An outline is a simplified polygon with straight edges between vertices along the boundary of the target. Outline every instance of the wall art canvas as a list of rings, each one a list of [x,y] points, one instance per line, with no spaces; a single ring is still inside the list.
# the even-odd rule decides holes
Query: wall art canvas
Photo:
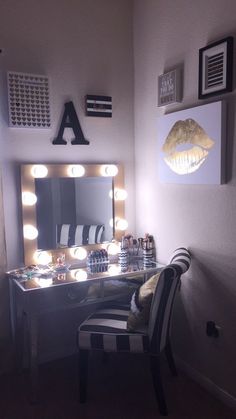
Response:
[[[49,80],[47,76],[26,73],[14,72],[8,72],[8,96],[9,118],[9,126],[17,128],[32,128],[49,129],[51,126],[50,107],[49,86]]]
[[[225,144],[224,146],[225,134],[225,104],[221,101],[212,103],[165,115],[159,118],[158,123],[158,159],[159,181],[166,183],[195,184],[219,184],[224,183],[224,171],[225,165],[224,158]]]

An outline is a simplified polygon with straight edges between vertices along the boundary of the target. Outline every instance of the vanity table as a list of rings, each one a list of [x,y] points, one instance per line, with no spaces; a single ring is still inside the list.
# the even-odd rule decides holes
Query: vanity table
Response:
[[[11,320],[13,337],[16,351],[16,358],[18,367],[22,367],[24,352],[27,349],[29,366],[32,396],[32,400],[37,399],[38,365],[38,322],[41,315],[44,314],[50,316],[50,313],[61,310],[67,310],[91,304],[105,303],[131,296],[134,291],[142,282],[147,280],[152,275],[160,270],[164,266],[154,261],[150,266],[144,267],[142,258],[131,261],[127,267],[122,268],[116,263],[95,266],[92,269],[87,267],[79,268],[73,265],[66,269],[45,271],[43,269],[39,269],[32,272],[24,268],[8,272],[7,274],[10,284],[11,312]]]

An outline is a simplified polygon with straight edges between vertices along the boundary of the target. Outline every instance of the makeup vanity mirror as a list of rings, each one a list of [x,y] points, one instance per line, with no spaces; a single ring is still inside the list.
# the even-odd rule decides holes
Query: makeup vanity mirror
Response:
[[[78,254],[78,259],[82,259],[82,254],[86,257],[86,251],[98,248],[108,248],[112,241],[119,241],[127,228],[127,223],[124,217],[124,202],[126,195],[124,188],[124,177],[122,165],[106,164],[26,164],[21,166],[22,206],[24,246],[24,258],[25,264],[40,263],[40,255],[51,257],[61,251],[68,257]]]

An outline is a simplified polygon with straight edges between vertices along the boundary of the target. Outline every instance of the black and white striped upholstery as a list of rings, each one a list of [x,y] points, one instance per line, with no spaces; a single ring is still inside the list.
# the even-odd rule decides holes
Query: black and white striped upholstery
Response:
[[[151,358],[153,379],[160,410],[161,414],[167,414],[167,410],[161,380],[159,361],[160,354],[164,349],[172,373],[176,376],[176,370],[172,353],[170,341],[170,330],[171,316],[174,299],[181,275],[189,269],[191,260],[190,254],[186,248],[177,248],[171,258],[170,262],[161,272],[153,297],[150,313],[149,323],[146,329],[135,333],[127,331],[126,326],[129,310],[118,305],[111,308],[101,309],[96,311],[86,320],[81,324],[78,330],[78,346],[84,363],[86,360],[85,354],[90,350],[102,350],[106,352],[115,352],[148,353]],[[82,385],[81,401],[85,401],[85,390],[83,386],[83,373],[81,373],[81,387]]]
[[[96,244],[102,242],[102,237],[104,230],[104,225],[86,225],[64,224],[57,224],[57,242],[59,246],[67,246],[69,247],[74,245],[81,246],[79,245]]]
[[[80,326],[79,333],[79,345],[80,349],[92,349],[103,350],[107,352],[147,352],[149,349],[149,340],[147,334],[147,330],[142,333],[129,333],[126,328],[128,315],[129,315],[129,308],[128,308],[117,305],[114,307],[98,310],[94,313]]]

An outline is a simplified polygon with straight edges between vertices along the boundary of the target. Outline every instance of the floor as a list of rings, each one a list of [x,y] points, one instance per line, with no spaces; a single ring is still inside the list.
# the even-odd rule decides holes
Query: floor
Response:
[[[26,372],[20,376],[14,374],[0,377],[0,419],[111,419],[156,419],[160,417],[155,399],[147,360],[141,356],[133,357],[121,355],[112,355],[108,363],[103,364],[100,354],[96,353],[90,360],[88,398],[86,405],[80,405],[77,401],[76,366],[76,358],[72,357],[42,365],[40,369],[40,399],[38,403],[33,405],[28,402],[28,376]],[[164,362],[163,370],[164,384],[170,419],[235,419],[236,413],[229,409],[185,376],[179,373],[178,377],[172,377]]]

